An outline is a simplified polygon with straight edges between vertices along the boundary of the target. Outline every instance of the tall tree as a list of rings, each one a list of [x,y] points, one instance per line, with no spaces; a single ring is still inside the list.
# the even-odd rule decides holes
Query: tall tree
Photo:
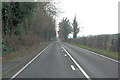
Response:
[[[72,26],[71,28],[70,23],[68,19],[67,18],[65,19],[63,18],[62,22],[59,23],[59,29],[60,27],[59,33],[61,33],[60,37],[61,36],[63,36],[63,40],[64,38],[65,40],[68,38],[69,32],[70,34],[72,30]]]
[[[31,14],[34,13],[35,9],[34,9],[36,5],[36,3],[31,3],[33,2],[28,3],[27,1],[26,3],[20,2],[22,3],[16,2],[3,2],[2,5],[2,14],[3,28],[3,33],[5,33],[5,32],[10,34],[11,35],[13,31],[14,33],[14,28],[15,28],[18,26],[16,25],[22,22],[28,17],[30,17]]]
[[[75,15],[73,22],[72,26],[73,24],[73,38],[77,38],[77,35],[79,31],[78,24],[77,20],[76,22],[76,17]]]
[[[3,45],[5,46],[3,50],[4,53],[3,54],[5,55],[11,52],[12,51],[20,50],[23,47],[30,47],[34,45],[38,45],[39,42],[51,40],[55,37],[56,37],[55,28],[55,17],[57,13],[56,10],[57,9],[53,3],[51,2],[32,2],[3,2],[2,5],[2,24]],[[10,47],[10,51],[9,49]]]

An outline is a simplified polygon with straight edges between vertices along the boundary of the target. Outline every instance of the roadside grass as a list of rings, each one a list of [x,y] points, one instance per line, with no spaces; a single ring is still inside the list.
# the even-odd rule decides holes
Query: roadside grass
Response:
[[[120,61],[120,59],[118,57],[118,53],[116,51],[116,53],[105,50],[97,49],[87,47],[87,46],[75,44],[76,43],[67,43],[81,48],[82,48],[95,52],[103,55],[117,60]]]
[[[33,46],[29,48],[27,47],[28,48],[24,48],[18,51],[12,52],[3,56],[1,57],[3,57],[2,60],[4,62],[8,61],[20,56],[22,54],[33,50],[37,47],[35,46]]]
[[[34,45],[30,47],[24,47],[20,50],[18,51],[12,52],[3,56],[2,57],[2,62],[6,62],[10,60],[14,59],[25,53],[30,52],[35,50],[42,45],[47,45],[49,43],[46,43],[42,44]]]
[[[11,71],[15,69],[17,69],[15,68],[21,66],[21,64],[29,60],[30,59],[31,59],[41,51],[47,46],[51,43],[49,42],[45,43],[44,43],[40,45],[33,46],[30,48],[26,48],[25,51],[24,49],[22,53],[20,50],[19,54],[17,53],[12,54],[15,56],[9,56],[9,57],[7,60],[5,56],[3,59],[3,62],[7,62],[8,61],[19,57],[19,56],[28,52],[30,52],[34,51],[35,52],[31,54],[27,54],[23,59],[19,60],[19,63],[14,63],[10,66],[9,67],[8,69],[3,70],[2,75],[4,75],[5,73],[5,76],[11,73],[8,71]],[[1,76],[1,72],[0,74]],[[6,73],[7,73],[8,74],[6,74]]]

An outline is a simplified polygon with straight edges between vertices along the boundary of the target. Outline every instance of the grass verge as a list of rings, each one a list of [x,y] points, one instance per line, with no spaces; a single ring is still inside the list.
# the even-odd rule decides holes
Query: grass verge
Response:
[[[103,55],[109,57],[120,61],[120,59],[118,57],[118,53],[111,52],[106,50],[96,49],[87,47],[87,46],[75,44],[76,43],[67,43],[81,48],[82,48],[95,52]]]

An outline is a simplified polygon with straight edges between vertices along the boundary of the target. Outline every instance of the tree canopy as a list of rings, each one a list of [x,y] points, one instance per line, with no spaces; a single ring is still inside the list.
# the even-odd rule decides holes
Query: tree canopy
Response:
[[[73,38],[77,38],[77,35],[79,31],[78,24],[77,20],[76,22],[76,17],[75,15],[73,22],[72,26],[73,24]]]
[[[6,49],[12,50],[15,51],[19,49],[23,46],[25,47],[27,46],[31,47],[29,46],[37,44],[41,41],[46,41],[53,40],[55,36],[56,38],[55,23],[55,18],[57,14],[56,9],[57,9],[53,3],[49,2],[3,2],[2,5],[2,28],[3,42],[3,46],[5,46],[3,50],[3,52],[7,51]]]
[[[60,28],[59,32],[60,34],[58,35],[64,39],[67,39],[69,34],[70,32],[71,34],[72,28],[70,25],[70,23],[68,19],[66,18],[64,19],[63,17],[63,19],[59,24],[59,28]]]

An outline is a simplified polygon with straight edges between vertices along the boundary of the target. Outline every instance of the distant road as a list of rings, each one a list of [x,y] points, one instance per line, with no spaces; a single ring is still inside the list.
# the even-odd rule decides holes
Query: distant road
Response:
[[[88,52],[88,51],[72,45],[58,41],[54,41],[35,59],[28,65],[20,71],[14,75],[13,76],[13,77],[20,78],[90,78],[88,79],[95,78],[118,78],[118,63],[114,61],[107,59],[98,55],[93,54],[92,52]]]

